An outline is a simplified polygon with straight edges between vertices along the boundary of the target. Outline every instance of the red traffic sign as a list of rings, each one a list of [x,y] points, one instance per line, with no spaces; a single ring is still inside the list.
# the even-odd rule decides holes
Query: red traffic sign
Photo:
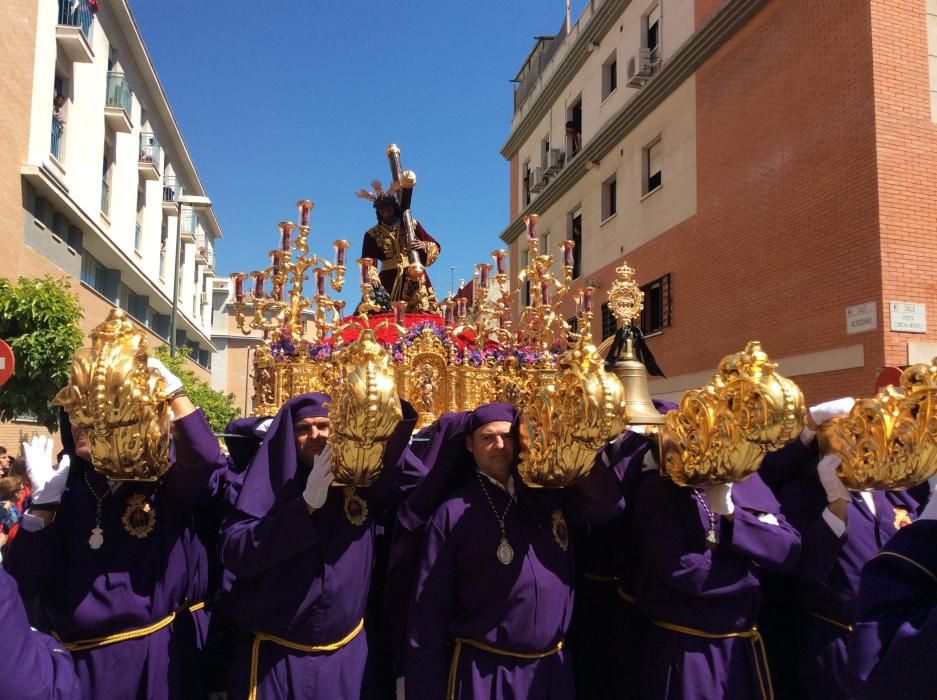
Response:
[[[11,347],[4,341],[0,339],[0,388],[13,376],[15,364],[15,358]]]
[[[876,379],[875,386],[875,390],[878,391],[889,385],[895,386],[899,385],[902,372],[902,368],[892,366],[883,368]]]

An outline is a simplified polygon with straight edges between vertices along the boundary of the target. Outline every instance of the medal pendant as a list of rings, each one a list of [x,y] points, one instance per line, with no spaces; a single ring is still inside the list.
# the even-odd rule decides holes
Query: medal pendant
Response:
[[[506,538],[502,538],[496,552],[498,560],[505,566],[509,565],[513,561],[514,555],[514,551]]]
[[[91,530],[91,535],[89,538],[88,543],[91,549],[96,550],[100,549],[103,544],[103,531],[100,527],[96,527]]]
[[[718,541],[715,529],[709,529],[706,536],[706,546],[711,549],[716,547]]]

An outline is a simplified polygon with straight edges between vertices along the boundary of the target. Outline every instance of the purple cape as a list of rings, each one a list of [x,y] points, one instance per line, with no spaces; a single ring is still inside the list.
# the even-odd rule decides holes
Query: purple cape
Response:
[[[862,573],[858,597],[856,625],[849,646],[849,668],[855,694],[859,699],[933,697],[937,688],[937,666],[934,662],[934,651],[937,647],[937,520],[919,520],[897,532],[879,554],[869,561]]]

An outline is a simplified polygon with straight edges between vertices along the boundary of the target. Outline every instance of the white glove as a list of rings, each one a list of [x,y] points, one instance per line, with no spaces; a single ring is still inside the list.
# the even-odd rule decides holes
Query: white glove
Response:
[[[731,492],[732,484],[720,484],[704,488],[705,495],[713,513],[725,516],[732,515],[735,509],[734,504],[731,498]]]
[[[314,458],[313,466],[307,479],[306,487],[303,492],[303,497],[310,509],[317,509],[322,507],[326,500],[329,487],[334,477],[332,470],[332,455],[330,447],[326,445],[322,452]]]
[[[183,387],[182,381],[175,375],[156,357],[149,357],[147,363],[148,367],[157,371],[164,380],[165,386],[165,393],[172,394]]]
[[[32,504],[54,504],[60,501],[66,485],[70,463],[68,455],[64,455],[57,468],[53,461],[53,443],[52,438],[38,435],[33,437],[31,441],[22,443],[29,478],[33,489],[32,494]]]
[[[831,420],[836,417],[847,415],[851,410],[855,404],[855,399],[849,397],[845,397],[816,405],[809,409],[810,416],[814,423],[818,426]]]
[[[838,500],[844,500],[849,501],[851,498],[850,494],[840,479],[836,472],[837,469],[840,464],[840,458],[835,455],[825,455],[818,464],[817,472],[819,480],[827,495],[828,502],[832,503]]]

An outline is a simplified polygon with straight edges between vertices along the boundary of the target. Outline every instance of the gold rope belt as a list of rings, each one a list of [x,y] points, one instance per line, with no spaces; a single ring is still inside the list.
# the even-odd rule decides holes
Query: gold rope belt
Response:
[[[663,629],[699,638],[715,640],[737,638],[748,639],[752,647],[755,670],[763,700],[774,700],[774,695],[763,638],[755,625],[751,630],[726,633],[712,633],[659,620],[652,620],[653,624]]]
[[[308,653],[319,653],[336,651],[351,642],[363,629],[363,617],[354,629],[342,639],[334,643],[323,645],[303,645],[266,633],[255,633],[251,653],[250,682],[250,688],[247,700],[257,700],[257,691],[259,656],[260,647],[262,642],[268,641],[292,650]]]
[[[619,597],[626,602],[632,604],[636,604],[636,598],[628,593],[619,585],[616,590]]]
[[[814,611],[809,610],[805,610],[806,613],[818,619],[847,632],[848,633],[852,633],[854,629],[854,626],[850,624],[844,623],[820,614]]]
[[[177,611],[146,627],[91,639],[71,642],[63,642],[61,647],[70,652],[82,652],[134,639],[142,638],[154,633],[170,625],[176,617]],[[193,613],[206,607],[204,602],[199,602],[187,607],[188,612]],[[57,638],[57,634],[52,635]]]
[[[450,700],[455,700],[455,691],[457,671],[462,646],[466,645],[474,647],[492,654],[527,660],[538,660],[554,655],[563,649],[563,640],[559,641],[556,645],[547,651],[530,653],[509,651],[494,647],[485,643],[465,638],[456,638],[454,650],[450,666],[447,695]]]

